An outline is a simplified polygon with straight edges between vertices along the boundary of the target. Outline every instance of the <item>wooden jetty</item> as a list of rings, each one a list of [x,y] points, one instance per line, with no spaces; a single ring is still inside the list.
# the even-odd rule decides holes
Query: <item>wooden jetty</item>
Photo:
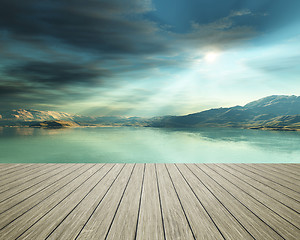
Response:
[[[272,240],[281,239],[300,239],[300,164],[0,164],[0,240],[21,239],[63,239],[125,239],[156,240],[163,239],[178,240],[201,239],[206,240],[215,239],[243,240],[252,239]]]

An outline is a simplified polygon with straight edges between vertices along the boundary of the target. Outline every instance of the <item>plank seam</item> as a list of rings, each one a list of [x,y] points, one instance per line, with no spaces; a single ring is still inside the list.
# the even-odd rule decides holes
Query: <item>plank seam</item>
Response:
[[[277,182],[262,175],[254,171],[250,171],[252,170],[246,168],[246,170],[244,167],[240,166],[239,167],[247,171],[249,171],[253,173],[254,174],[261,176],[261,177],[270,181],[279,185],[292,191],[298,193],[296,194],[300,194],[300,193],[289,187]],[[247,166],[251,168],[251,166],[247,165]]]
[[[258,180],[250,176],[243,172],[242,172],[238,169],[235,168],[233,169],[239,172],[244,175],[245,175],[250,178],[270,188],[278,192],[279,193],[280,193],[286,196],[287,197],[288,197],[299,203],[300,201],[280,191],[275,188],[272,187],[266,184],[265,183]],[[240,166],[235,165],[236,167],[241,168]],[[246,170],[245,168],[244,170]]]
[[[264,168],[263,169],[274,172],[272,173],[271,174],[275,173],[273,174],[280,174],[284,176],[295,180],[299,182],[300,181],[299,179],[294,177],[294,176],[290,176],[286,174],[287,172],[283,170],[279,171],[279,169],[273,167],[268,165],[263,165]],[[293,173],[289,173],[291,174],[293,175]],[[295,182],[294,184],[296,184]],[[299,185],[298,183],[297,185]]]
[[[94,213],[106,195],[109,191],[116,180],[120,174],[121,172],[124,168],[126,164],[124,164],[124,165],[119,172],[113,181],[110,185],[109,187],[99,202],[96,206],[87,220],[84,224],[83,226],[75,238],[75,240],[77,239],[83,230],[84,228],[87,224]]]
[[[58,179],[52,183],[41,189],[37,192],[27,197],[13,206],[0,213],[0,215],[2,214],[13,207],[21,203],[27,199],[31,197],[45,189],[52,185],[58,181],[66,176],[67,176],[73,172],[70,172],[70,173],[61,178]],[[49,178],[47,179],[46,179],[31,186],[22,190],[22,191],[16,193],[1,201],[0,202],[1,203],[21,193],[44,181],[49,180]],[[66,170],[66,169],[63,170],[55,174],[50,176],[50,179],[51,178],[62,172]],[[84,166],[79,167],[78,169],[82,167]]]
[[[235,184],[233,183],[225,177],[223,176],[219,173],[210,167],[205,164],[203,165],[205,165],[212,170],[222,177],[235,186],[248,195],[256,201],[260,203],[260,204],[264,206],[277,215],[293,226],[299,230],[300,230],[299,228],[288,220],[286,219],[282,216],[273,210],[265,204],[251,195]]]
[[[35,207],[41,203],[54,194],[66,186],[77,178],[84,173],[93,167],[92,165],[92,167],[86,170],[77,176],[61,187],[49,195],[45,198],[40,201],[20,215],[13,220],[7,224],[2,228],[0,230],[2,230],[10,224],[16,220],[20,217],[22,216]],[[71,174],[72,172],[59,179],[58,180],[58,181],[67,176]],[[17,204],[13,206],[13,207],[17,205]],[[12,208],[12,207],[8,209],[8,210]],[[77,171],[79,169],[78,167]]]
[[[234,174],[230,172],[225,169],[224,169],[218,165],[214,165],[216,166],[227,172],[231,175],[234,176],[243,182],[249,185],[260,192],[264,194],[273,199],[279,203],[290,209],[298,214],[300,213],[296,210],[292,208],[284,203],[283,203],[275,198],[264,192],[258,188],[256,187],[244,180]]]
[[[283,179],[277,176],[275,176],[271,173],[265,171],[261,169],[257,169],[257,168],[251,165],[248,165],[251,167],[257,170],[270,175],[279,179],[290,184],[295,185],[298,187],[300,186],[296,184],[288,181],[288,180]],[[295,192],[300,193],[298,192],[294,190]]]
[[[239,202],[255,216],[265,224],[276,233],[282,238],[284,239],[277,231],[263,220],[256,214],[243,203],[232,194],[225,188],[208,174],[204,171],[198,166],[195,164],[197,168],[198,168],[205,174],[215,182],[221,187],[229,194]]]
[[[8,189],[1,192],[0,193],[1,194],[5,192],[20,186],[26,183],[31,181],[32,180],[44,175],[51,172],[52,171],[54,171],[60,167],[59,165],[58,167],[57,167],[53,169],[48,172],[43,173],[37,176],[33,177],[30,179],[26,181],[25,181],[18,185],[13,187],[11,187]],[[17,181],[25,177],[21,177],[21,178],[16,179],[12,181],[1,186],[2,187],[6,186],[7,185]]]
[[[156,162],[155,164],[154,167],[155,165],[156,180],[157,185],[158,193],[160,208],[162,223],[163,231],[164,239],[166,240],[166,235],[165,231],[164,220],[162,206],[160,192],[158,178],[157,171]]]
[[[233,214],[219,199],[202,181],[187,165],[186,163],[185,165],[189,170],[205,187],[217,200],[226,210],[240,225],[253,239],[255,239],[254,237],[246,228]],[[191,187],[190,185],[190,187],[197,198],[198,200],[198,196],[194,193],[193,189]],[[178,168],[176,164],[175,164],[177,168]],[[181,172],[179,169],[178,170]],[[183,174],[182,175],[183,177]]]
[[[115,218],[118,211],[120,205],[122,201],[128,185],[133,174],[133,172],[136,166],[136,164],[134,164],[134,167],[133,167],[130,175],[124,189],[118,204],[112,220],[109,227],[105,237],[105,240],[107,239],[109,233]]]
[[[7,163],[8,167],[7,165],[6,167],[4,163],[4,169],[1,165],[0,168],[0,174],[3,172],[17,168],[23,169],[22,168],[25,164],[11,164]],[[29,165],[31,164],[26,164],[28,165]]]
[[[191,225],[188,218],[183,206],[177,191],[174,184],[173,180],[170,175],[169,171],[165,163],[164,165],[167,171],[172,184],[176,194],[178,200],[182,209],[186,219],[189,227],[192,233],[194,239],[196,240],[196,238],[191,226]],[[221,235],[223,236],[222,233]]]
[[[1,173],[2,177],[6,177],[2,179],[0,179],[0,181],[3,181],[12,177],[14,176],[6,176],[9,175],[12,173],[16,173],[14,172],[20,171],[26,169],[23,173],[26,173],[30,171],[41,167],[38,163],[37,166],[36,166],[32,168],[29,168],[33,165],[31,164],[29,164],[29,165],[23,168],[15,170],[15,171],[10,172],[3,175]],[[47,165],[45,164],[40,164],[43,165]],[[28,168],[30,169],[27,169]]]
[[[283,175],[287,176],[286,174],[291,174],[295,176],[300,177],[300,174],[297,173],[288,168],[288,170],[286,167],[282,169],[278,168],[277,165],[278,164],[272,164],[267,166],[269,167],[276,170],[286,172],[284,173],[287,173]],[[299,182],[300,180],[299,178],[298,178],[297,179]]]
[[[54,234],[54,232],[63,222],[79,205],[92,191],[103,179],[104,177],[108,175],[108,174],[111,170],[116,164],[114,164],[105,174],[89,191],[75,206],[59,223],[47,236],[45,239],[48,239],[53,232]],[[103,196],[100,201],[101,202],[103,198]],[[99,171],[101,169],[100,167]],[[103,166],[104,168],[104,165]]]
[[[73,190],[68,194],[54,206],[49,210],[42,216],[37,220],[28,228],[19,235],[16,239],[20,238],[21,236],[31,228],[39,221],[55,208],[69,196],[74,192],[94,175],[104,167],[104,165],[94,173],[91,175],[83,182],[79,185]],[[94,166],[97,164],[93,165]]]
[[[144,163],[143,175],[141,188],[140,195],[139,203],[138,212],[136,227],[134,240],[135,239],[136,240],[137,236],[138,228],[139,219],[140,215],[141,204],[143,191],[144,182],[144,178],[145,174],[146,164]]]

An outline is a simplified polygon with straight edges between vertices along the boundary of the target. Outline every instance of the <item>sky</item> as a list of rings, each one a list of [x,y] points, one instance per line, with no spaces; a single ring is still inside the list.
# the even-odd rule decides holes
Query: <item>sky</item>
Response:
[[[0,5],[0,111],[20,108],[42,110],[52,110],[92,116],[109,115],[139,116],[146,117],[168,115],[181,115],[218,107],[241,105],[266,96],[278,94],[291,95],[300,95],[300,0],[138,0],[25,0],[1,0]]]

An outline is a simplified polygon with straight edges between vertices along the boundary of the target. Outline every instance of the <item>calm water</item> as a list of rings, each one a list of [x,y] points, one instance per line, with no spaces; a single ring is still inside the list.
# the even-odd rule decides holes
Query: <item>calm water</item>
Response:
[[[212,162],[235,163],[239,162],[246,163],[300,163],[300,132],[273,132],[256,130],[234,129],[221,129],[211,128],[187,130],[179,129],[161,129],[121,127],[121,128],[85,128],[52,130],[28,128],[0,128],[0,162],[19,163],[63,163],[112,162],[135,162],[140,163],[161,162],[208,163]]]

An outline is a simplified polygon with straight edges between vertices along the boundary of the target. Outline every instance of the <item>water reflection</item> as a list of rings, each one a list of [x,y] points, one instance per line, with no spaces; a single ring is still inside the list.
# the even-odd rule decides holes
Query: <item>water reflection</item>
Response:
[[[300,132],[272,132],[256,130],[222,128],[176,129],[137,128],[129,127],[113,127],[110,128],[45,129],[35,128],[0,128],[0,162],[159,162],[184,162],[188,163],[195,162],[199,163],[222,162],[226,163],[235,162],[300,162]]]
[[[45,129],[41,128],[23,127],[0,127],[0,137],[4,138],[11,137],[33,136],[50,135],[63,134],[69,131],[73,131],[72,130],[68,128],[56,129]]]
[[[300,151],[300,132],[290,131],[275,131],[253,130],[248,129],[228,128],[208,128],[188,129],[166,129],[162,130],[170,133],[175,132],[182,134],[187,134],[191,137],[201,138],[206,141],[217,142],[245,143],[269,151],[269,150],[284,151],[290,152],[293,151]]]

